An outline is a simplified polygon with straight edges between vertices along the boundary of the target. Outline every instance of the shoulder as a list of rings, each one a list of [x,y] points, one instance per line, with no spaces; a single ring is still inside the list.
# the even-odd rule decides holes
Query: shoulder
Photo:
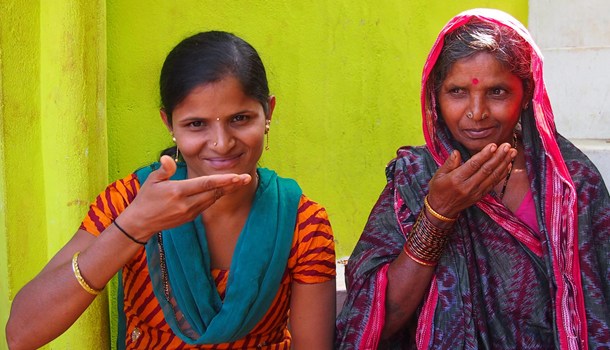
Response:
[[[115,181],[109,184],[103,192],[98,195],[94,204],[97,204],[106,202],[114,204],[124,203],[126,205],[132,202],[140,188],[140,182],[135,173],[133,173],[123,178]]]
[[[110,184],[93,200],[85,217],[81,223],[80,228],[94,235],[98,235],[118,217],[122,212],[135,198],[140,188],[140,183],[135,173],[133,173],[123,178],[115,181]]]
[[[568,171],[569,171],[577,191],[581,193],[589,188],[598,188],[602,186],[605,186],[603,178],[597,167],[589,158],[586,154],[570,141],[560,135],[559,135],[557,140]]]
[[[291,271],[292,278],[299,283],[319,283],[334,278],[335,274],[335,247],[333,234],[326,210],[321,205],[307,197],[306,195],[302,195],[299,203],[292,247],[289,259],[288,266]]]
[[[308,197],[304,194],[301,194],[297,212],[296,228],[295,233],[302,238],[308,231],[315,230],[322,231],[327,238],[332,239],[332,231],[326,210],[319,204]]]
[[[406,201],[409,206],[414,205],[417,207],[420,199],[427,193],[429,181],[437,170],[438,166],[425,146],[407,146],[398,149],[397,155],[393,160],[389,162],[385,170],[387,181],[387,185],[384,191],[393,192],[398,192],[402,198]],[[385,196],[384,198],[393,198]]]
[[[430,173],[436,171],[437,166],[426,146],[405,146],[398,149],[396,153],[396,157],[390,161],[386,167],[386,176],[390,179],[398,175],[416,175],[425,172]]]

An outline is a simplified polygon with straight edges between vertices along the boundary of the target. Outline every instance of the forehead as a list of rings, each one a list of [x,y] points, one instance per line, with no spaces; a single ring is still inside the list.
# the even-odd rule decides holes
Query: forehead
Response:
[[[474,85],[492,82],[496,83],[499,80],[505,80],[509,81],[520,80],[515,74],[492,54],[487,52],[481,52],[474,55],[464,58],[458,60],[449,67],[443,83],[458,83],[463,84],[467,81]]]
[[[178,104],[174,110],[174,115],[189,114],[197,114],[202,117],[207,117],[211,116],[215,117],[230,114],[240,110],[250,110],[257,109],[260,104],[258,101],[246,95],[239,80],[232,76],[227,76],[218,81],[199,85],[192,89],[182,102]]]

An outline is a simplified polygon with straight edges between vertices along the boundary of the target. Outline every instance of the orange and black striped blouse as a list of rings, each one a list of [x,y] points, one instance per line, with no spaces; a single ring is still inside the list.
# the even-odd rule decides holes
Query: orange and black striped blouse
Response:
[[[148,271],[145,249],[141,248],[129,263],[124,266],[122,271],[124,294],[123,310],[125,314],[127,331],[125,337],[126,349],[290,349],[291,337],[287,327],[292,282],[311,284],[319,283],[334,279],[335,275],[335,257],[333,235],[325,209],[302,194],[299,204],[293,242],[285,273],[278,291],[267,313],[248,335],[242,339],[231,343],[208,345],[188,345],[174,334],[165,320],[160,306],[154,294]],[[93,202],[80,228],[97,236],[132,202],[140,188],[140,184],[135,174],[110,184]],[[212,269],[211,274],[215,279],[220,297],[224,298],[228,274],[228,270]]]

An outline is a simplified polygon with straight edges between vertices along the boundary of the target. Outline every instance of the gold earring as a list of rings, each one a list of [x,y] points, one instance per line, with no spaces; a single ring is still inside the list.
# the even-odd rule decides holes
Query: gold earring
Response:
[[[172,139],[175,144],[176,144],[175,148],[176,146],[176,151],[174,159],[177,164],[179,161],[179,151],[178,146],[176,142],[176,138],[175,138],[172,133]]]
[[[265,150],[268,151],[269,149],[269,136],[270,124],[270,120],[267,120],[266,122],[265,129],[266,141]]]

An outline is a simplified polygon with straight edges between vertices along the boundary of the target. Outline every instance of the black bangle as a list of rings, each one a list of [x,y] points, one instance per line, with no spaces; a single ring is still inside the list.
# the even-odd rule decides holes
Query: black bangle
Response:
[[[118,224],[116,221],[113,221],[114,225],[127,237],[134,242],[141,245],[146,245],[146,242],[139,241],[129,234],[120,226]]]

